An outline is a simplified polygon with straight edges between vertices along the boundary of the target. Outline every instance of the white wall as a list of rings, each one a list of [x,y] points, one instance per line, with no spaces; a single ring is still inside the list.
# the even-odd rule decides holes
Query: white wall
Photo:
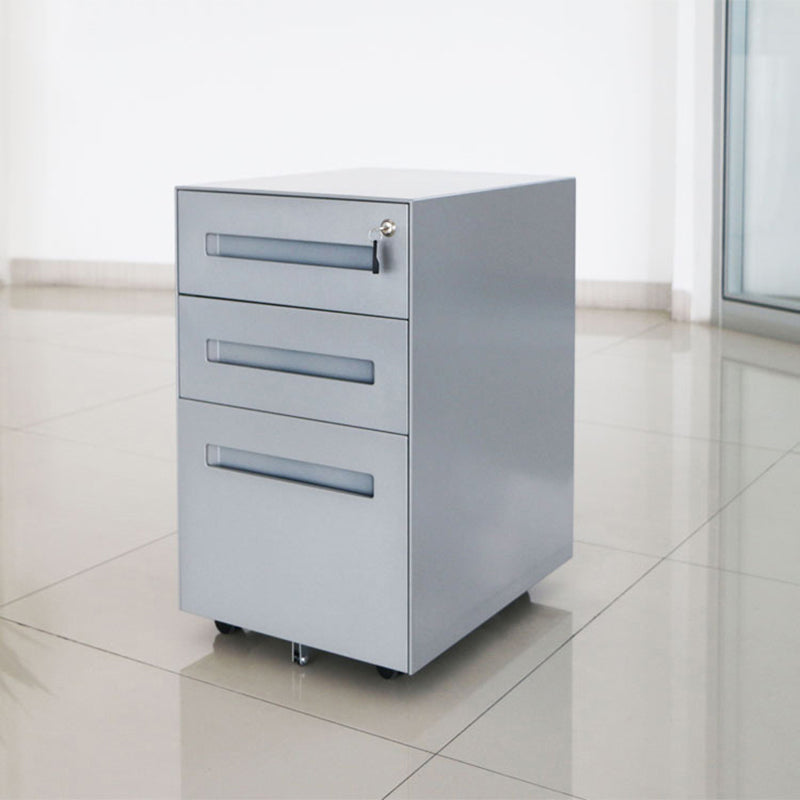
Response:
[[[721,48],[722,30],[720,20],[721,5],[713,0],[678,0],[677,53],[675,61],[677,69],[675,120],[676,139],[674,172],[675,188],[673,273],[672,278],[672,317],[684,320],[709,320],[716,304],[714,294],[720,291],[715,284],[714,263],[721,255],[714,237],[720,236],[716,218],[720,178],[716,161],[719,156],[716,125],[720,123],[722,90],[721,75],[717,73],[722,50],[715,48],[715,35]]]
[[[409,0],[393,4],[356,0],[10,0],[14,77],[10,101],[10,255],[22,258],[168,262],[173,256],[173,186],[178,183],[365,165],[570,174],[578,177],[578,278],[585,280],[672,282],[675,212],[677,0]]]
[[[7,66],[9,59],[8,10],[8,0],[0,0],[0,284],[7,283],[9,275],[9,266],[8,255],[9,251],[8,228],[9,221],[8,208],[9,182],[8,170],[10,162],[8,151],[8,134],[10,129],[8,113],[8,96],[9,78]]]

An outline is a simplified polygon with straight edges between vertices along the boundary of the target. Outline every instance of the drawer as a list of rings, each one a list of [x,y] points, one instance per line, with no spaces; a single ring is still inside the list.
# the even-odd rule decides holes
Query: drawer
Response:
[[[190,190],[177,191],[178,238],[178,284],[180,293],[401,318],[408,318],[408,206],[402,204]],[[387,218],[397,225],[394,235],[380,239],[377,248],[377,273],[373,271],[373,249],[369,234]]]
[[[179,400],[179,528],[182,608],[197,614],[407,672],[407,437],[190,401]]]
[[[406,434],[408,427],[408,388],[407,321],[184,296],[179,298],[179,391],[181,397]]]

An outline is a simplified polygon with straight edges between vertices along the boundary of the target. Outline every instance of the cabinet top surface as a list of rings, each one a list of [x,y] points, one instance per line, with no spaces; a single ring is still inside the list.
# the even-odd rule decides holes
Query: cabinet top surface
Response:
[[[449,171],[362,168],[269,177],[243,179],[177,187],[181,189],[347,198],[354,199],[405,202],[563,180],[562,177]]]

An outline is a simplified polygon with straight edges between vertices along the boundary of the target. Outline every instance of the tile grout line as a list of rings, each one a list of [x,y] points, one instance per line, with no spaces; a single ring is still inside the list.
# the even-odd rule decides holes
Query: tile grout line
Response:
[[[8,429],[18,433],[24,433],[43,438],[56,440],[60,442],[91,447],[101,448],[112,453],[117,453],[169,463],[175,464],[176,460],[174,457],[160,456],[110,445],[90,441],[83,439],[71,438],[64,435],[26,429],[19,428],[15,429]]]
[[[658,567],[670,558],[673,553],[713,519],[757,481],[763,477],[781,461],[793,451],[788,450],[743,487],[724,504],[674,547],[662,556],[631,584],[593,616],[567,639],[546,656],[525,675],[486,708],[460,731],[436,751],[436,755],[441,755],[445,749],[470,728],[541,667],[551,659],[590,625],[639,584]]]
[[[577,543],[591,547],[596,547],[604,549],[611,550],[615,552],[628,554],[651,559],[657,559],[661,557],[659,555],[636,550],[632,550],[617,546],[581,538],[574,538],[573,541]]]
[[[31,597],[41,592],[45,591],[93,570],[99,567],[107,565],[117,560],[149,546],[157,543],[177,534],[176,529],[169,532],[102,561],[84,568],[44,586],[12,599],[0,603],[0,618],[6,619],[6,621],[14,622],[16,620],[10,620],[1,616],[1,610],[15,603]]]
[[[782,447],[747,443],[722,439],[655,430],[634,426],[624,425],[616,423],[603,422],[575,417],[575,423],[586,425],[609,428],[625,431],[631,431],[674,439],[693,441],[771,451],[784,454],[791,451],[787,451]]]
[[[500,771],[480,766],[458,759],[436,754],[433,755],[410,773],[381,798],[381,800],[389,800],[392,794],[396,791],[416,774],[435,759],[440,758],[491,774],[495,775],[561,795],[569,800],[588,800],[581,796],[564,792],[561,790],[501,772]]]
[[[670,557],[667,559],[672,562],[701,568],[711,571],[723,572],[728,574],[760,580],[772,582],[788,586],[792,586],[800,589],[800,582],[764,575],[757,574],[709,564],[698,563],[679,558]]]
[[[437,757],[435,754],[431,754],[429,758],[427,759],[415,769],[406,776],[398,783],[389,790],[386,794],[382,795],[381,800],[386,800],[396,791],[416,774],[424,767]]]
[[[478,765],[450,756],[438,754],[435,757],[441,758],[468,766],[513,780],[517,781],[565,796],[571,800],[588,800],[585,797],[560,790],[550,786],[506,773],[501,771]]]
[[[105,350],[79,345],[71,345],[47,338],[31,338],[6,334],[0,336],[0,341],[21,342],[75,352],[102,355],[112,355],[137,358],[149,361],[174,361],[174,342],[169,351],[173,354],[169,356],[153,356],[122,350]],[[68,336],[72,335],[101,334],[109,329],[122,325],[130,324],[132,320],[127,321],[118,321],[110,324],[105,324],[99,328],[83,329],[64,335]],[[158,316],[175,319],[173,315],[149,315]]]
[[[568,638],[547,655],[529,671],[504,692],[477,716],[443,745],[440,749],[436,751],[436,755],[442,755],[445,749],[470,728],[541,667],[565,647],[600,616],[636,586],[656,568],[662,563],[663,559],[660,559],[653,564],[632,583],[610,601],[577,630],[572,633]],[[471,762],[463,762],[475,766]]]
[[[170,356],[158,356],[146,355],[129,351],[115,349],[101,350],[87,347],[48,342],[40,342],[59,349],[73,352],[109,356],[120,356],[126,358],[140,359],[144,361],[153,362],[167,362],[174,363],[175,360],[174,355]]]
[[[40,628],[34,625],[2,616],[2,608],[0,608],[0,621],[38,632],[43,635],[51,637],[116,658],[183,679],[188,680],[225,692],[278,708],[329,724],[337,726],[371,737],[383,740],[409,749],[428,754],[432,757],[437,754],[430,750],[341,722],[334,720],[236,689],[215,683],[199,677],[182,673],[178,671],[131,656],[117,652]]]
[[[88,411],[93,411],[108,405],[129,400],[134,399],[174,386],[173,382],[152,387],[146,390],[106,401],[82,408],[42,419],[13,429],[15,430],[47,437],[50,434],[44,434],[31,430],[31,428],[41,424],[47,423],[62,419],[77,414]]]
[[[666,319],[653,324],[637,332],[622,337],[618,340],[605,345],[583,356],[575,358],[575,361],[584,360],[596,355],[603,353],[609,349],[629,341],[652,331],[658,328],[672,324],[671,318]],[[596,334],[583,334],[586,335],[598,335]],[[580,334],[576,334],[576,338]]]
[[[4,424],[0,424],[0,432],[21,432],[22,430],[21,428],[14,426]]]
[[[243,697],[329,724],[341,727],[371,737],[376,738],[432,756],[436,755],[431,750],[361,728],[287,705],[223,685],[217,684],[212,681],[179,672],[135,659],[131,659],[146,666],[161,670],[174,675],[179,678],[190,680],[203,685]],[[130,657],[104,650],[110,655],[126,658]],[[92,647],[76,641],[74,644]]]
[[[763,478],[788,456],[793,452],[785,449],[779,457],[765,468],[756,476],[742,487],[726,502],[721,506],[700,525],[692,531],[662,557],[659,563],[670,558],[681,547],[685,544],[703,528],[710,523],[757,482]]]

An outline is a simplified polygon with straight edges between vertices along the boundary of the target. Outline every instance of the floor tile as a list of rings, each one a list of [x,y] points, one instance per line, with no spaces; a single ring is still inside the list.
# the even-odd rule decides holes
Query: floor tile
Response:
[[[443,754],[588,798],[734,797],[747,798],[795,797],[800,786],[800,761],[795,750],[800,739],[800,684],[796,679],[800,653],[800,587],[666,560],[445,749]]]
[[[575,535],[577,539],[661,557],[680,543],[782,455],[777,451],[695,439],[675,437],[609,426],[577,423],[576,427],[575,464]]]
[[[59,343],[64,347],[82,349],[93,351],[128,354],[175,362],[176,340],[175,319],[169,316],[157,315],[137,315],[106,325],[99,329],[81,330],[62,336]]]
[[[176,454],[176,391],[174,385],[126,399],[110,402],[98,407],[66,415],[31,426],[27,430],[71,440],[96,444],[153,457],[175,460]]]
[[[0,797],[21,798],[103,797],[107,798],[182,797],[373,798],[382,796],[426,760],[427,754],[140,664],[7,623],[0,623]]]
[[[55,417],[173,384],[175,379],[174,368],[170,362],[139,357],[74,350],[43,343],[9,339],[0,350],[0,425],[11,427],[23,427]]]
[[[24,599],[0,607],[0,617],[22,622],[46,631],[177,672],[187,665],[212,653],[216,630],[209,621],[180,611],[178,590],[177,535],[173,534],[142,547]]]
[[[388,796],[392,800],[498,800],[526,799],[537,800],[543,798],[562,800],[569,796],[562,793],[551,791],[541,787],[448,759],[436,756],[397,789]]]
[[[704,358],[692,353],[686,358],[653,358],[620,355],[621,345],[579,361],[576,365],[576,419],[683,436],[690,436],[787,450],[800,438],[800,416],[795,412],[800,403],[800,377],[792,373],[738,360],[713,356]],[[638,341],[624,344],[629,349],[640,345]]]
[[[8,338],[57,343],[65,336],[81,331],[92,331],[106,326],[115,321],[116,317],[112,314],[96,311],[83,305],[72,307],[61,302],[64,298],[63,291],[59,293],[58,302],[48,302],[30,291],[20,294],[17,288],[11,289],[0,287],[0,338]]]
[[[713,566],[754,575],[800,583],[800,454],[789,454],[782,459],[691,538],[672,555],[674,559],[693,563]]]
[[[0,287],[0,439],[0,797],[384,797],[534,797],[799,797],[800,773],[795,752],[800,736],[800,535],[800,346],[707,326],[669,322],[664,313],[577,310],[577,338],[576,535],[576,557],[416,675],[383,682],[372,666],[320,652],[305,670],[289,662],[289,643],[254,633],[219,636],[212,622],[179,611],[175,506],[174,295],[169,292]]]
[[[577,545],[574,558],[497,616],[414,676],[385,682],[370,665],[320,652],[306,669],[291,664],[289,642],[255,634],[217,635],[212,622],[180,612],[177,607],[177,561],[175,537],[170,537],[1,609],[0,615],[112,651],[338,722],[427,749],[438,749],[654,564],[654,559],[587,545]]]
[[[172,463],[95,446],[22,432],[0,431],[0,603],[4,603],[175,530],[175,469]]]
[[[607,354],[618,357],[679,362],[692,362],[713,365],[717,365],[724,360],[742,363],[777,372],[800,375],[800,348],[796,344],[725,329],[713,325],[672,322],[664,325],[653,327],[608,347]]]
[[[15,286],[0,288],[0,338],[15,338],[48,342],[59,344],[63,338],[81,332],[94,331],[139,315],[167,317],[174,316],[174,296],[171,292],[125,291],[71,287],[48,287]]]
[[[576,308],[576,358],[581,358],[603,349],[657,326],[668,323],[668,315],[664,312],[642,311],[625,311]]]

